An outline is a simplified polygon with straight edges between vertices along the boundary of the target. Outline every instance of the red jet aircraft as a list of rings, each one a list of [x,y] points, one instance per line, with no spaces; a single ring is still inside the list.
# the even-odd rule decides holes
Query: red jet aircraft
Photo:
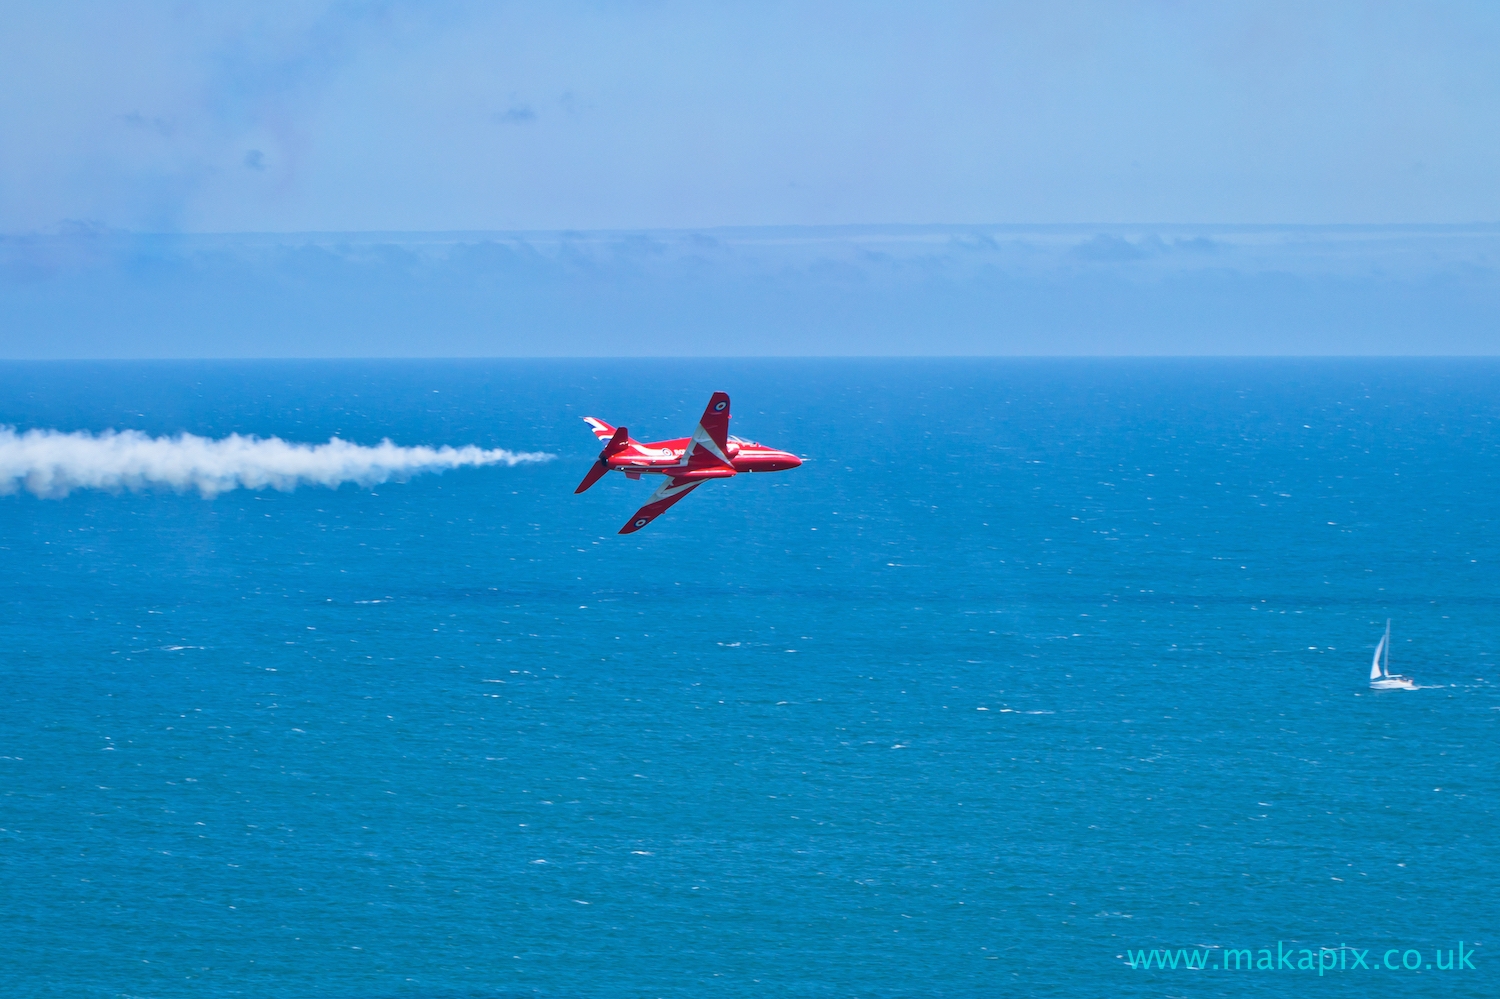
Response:
[[[605,447],[574,493],[583,493],[609,470],[622,470],[628,479],[639,479],[642,474],[659,474],[669,477],[618,533],[627,534],[639,530],[707,480],[732,477],[743,472],[769,472],[794,468],[802,464],[798,456],[728,435],[730,400],[725,392],[714,392],[692,437],[645,443],[630,439],[627,427],[614,427],[592,416],[584,418]]]

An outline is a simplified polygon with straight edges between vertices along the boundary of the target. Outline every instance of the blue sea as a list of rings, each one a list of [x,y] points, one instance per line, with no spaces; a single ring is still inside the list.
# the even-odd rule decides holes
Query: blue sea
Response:
[[[1500,362],[1472,360],[604,360],[594,361],[33,363],[0,365],[0,424],[34,428],[499,447],[556,454],[547,464],[467,468],[374,486],[180,494],[167,490],[0,496],[0,994],[62,997],[353,997],[1492,996],[1500,993]],[[611,475],[583,496],[572,492],[599,448],[581,416],[627,425],[640,440],[685,435],[714,389],[732,394],[735,433],[806,456],[801,469],[708,484],[637,535],[615,534],[652,486]],[[1417,678],[1418,691],[1371,692],[1368,663],[1389,617],[1393,668]]]

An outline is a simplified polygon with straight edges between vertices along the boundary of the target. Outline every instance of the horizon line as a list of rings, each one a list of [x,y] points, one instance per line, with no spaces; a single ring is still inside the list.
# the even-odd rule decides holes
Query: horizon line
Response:
[[[1014,354],[836,354],[814,355],[761,354],[717,355],[390,355],[253,356],[222,357],[204,356],[120,357],[0,357],[0,364],[123,363],[287,363],[378,362],[573,361],[630,362],[741,361],[1001,361],[1333,361],[1353,360],[1370,361],[1491,361],[1500,360],[1500,351],[1482,354]]]
[[[1063,231],[1097,231],[1103,229],[1213,229],[1251,232],[1297,230],[1371,231],[1470,230],[1500,229],[1500,220],[1479,220],[1463,222],[1247,222],[1225,221],[1163,222],[1140,221],[1058,222],[953,222],[769,223],[686,226],[395,229],[387,228],[351,229],[215,230],[127,229],[92,223],[87,220],[67,220],[46,229],[0,231],[0,240],[42,238],[93,237],[226,237],[393,236],[538,235],[741,232],[768,231],[845,232],[898,231],[1017,231],[1040,230]]]

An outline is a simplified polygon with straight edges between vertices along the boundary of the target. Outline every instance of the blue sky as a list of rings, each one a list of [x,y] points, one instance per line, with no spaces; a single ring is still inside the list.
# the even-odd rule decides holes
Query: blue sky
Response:
[[[0,356],[201,356],[612,353],[1495,353],[1500,336],[1500,5],[1492,3],[859,3],[11,2],[0,6],[0,309]]]
[[[1493,3],[1265,2],[961,3],[567,3],[71,2],[10,0],[0,11],[0,232],[44,231],[70,221],[134,230],[187,232],[679,228],[756,225],[1043,223],[1412,223],[1500,221],[1500,6]]]

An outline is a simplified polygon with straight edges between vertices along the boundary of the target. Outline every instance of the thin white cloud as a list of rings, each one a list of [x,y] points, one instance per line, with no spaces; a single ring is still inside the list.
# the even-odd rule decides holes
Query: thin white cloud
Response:
[[[554,455],[476,447],[401,447],[386,439],[376,446],[361,446],[337,438],[315,445],[233,434],[219,440],[184,434],[174,437],[154,437],[135,431],[92,433],[34,429],[18,434],[14,428],[0,427],[0,495],[11,495],[23,489],[43,498],[61,498],[79,489],[126,490],[168,488],[181,492],[195,490],[207,498],[235,488],[291,490],[302,484],[335,488],[344,483],[371,486],[416,475],[466,466],[515,465],[550,460]]]

